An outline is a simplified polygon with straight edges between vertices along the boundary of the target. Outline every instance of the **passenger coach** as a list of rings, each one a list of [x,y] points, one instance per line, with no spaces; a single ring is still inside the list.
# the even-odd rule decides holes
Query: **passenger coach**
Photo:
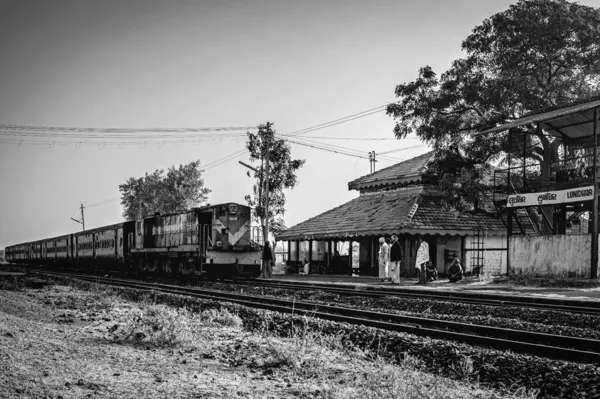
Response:
[[[113,271],[211,276],[232,276],[257,277],[260,271],[260,248],[258,244],[258,229],[251,228],[251,207],[234,203],[199,207],[188,211],[164,215],[157,214],[153,216],[42,240],[6,247],[6,258],[9,263],[22,265],[52,267],[59,265],[89,271]]]

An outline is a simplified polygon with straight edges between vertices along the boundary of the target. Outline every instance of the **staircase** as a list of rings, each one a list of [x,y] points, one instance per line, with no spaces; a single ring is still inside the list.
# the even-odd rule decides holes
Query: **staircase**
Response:
[[[512,214],[513,234],[518,235],[537,235],[541,234],[543,222],[550,223],[540,207],[528,207],[526,208],[512,208]],[[494,184],[493,199],[494,205],[505,226],[508,226],[507,193],[507,183],[508,185],[507,171],[504,170],[494,171]],[[510,186],[510,192],[516,194],[518,192],[511,181]]]

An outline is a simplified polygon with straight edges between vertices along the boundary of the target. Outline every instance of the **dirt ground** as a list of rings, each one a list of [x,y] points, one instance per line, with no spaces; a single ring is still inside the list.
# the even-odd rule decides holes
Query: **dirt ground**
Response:
[[[243,329],[241,320],[235,315],[212,312],[197,314],[153,304],[124,301],[112,290],[97,289],[84,292],[69,286],[49,286],[39,289],[26,289],[19,291],[0,291],[0,397],[7,398],[283,398],[293,397],[360,398],[412,397],[417,398],[500,398],[505,396],[466,383],[440,378],[417,371],[418,364],[412,364],[409,358],[402,367],[388,365],[366,353],[351,352],[343,348],[343,343],[308,331],[301,331],[293,339],[280,339],[266,334],[251,334]],[[528,399],[531,394],[508,396]]]

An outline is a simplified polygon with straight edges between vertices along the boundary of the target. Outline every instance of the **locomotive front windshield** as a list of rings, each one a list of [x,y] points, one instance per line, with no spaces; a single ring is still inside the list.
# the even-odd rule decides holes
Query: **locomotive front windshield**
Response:
[[[226,204],[218,207],[215,211],[215,218],[213,222],[213,242],[215,242],[217,247],[225,249],[246,249],[251,247],[250,207],[236,204]]]

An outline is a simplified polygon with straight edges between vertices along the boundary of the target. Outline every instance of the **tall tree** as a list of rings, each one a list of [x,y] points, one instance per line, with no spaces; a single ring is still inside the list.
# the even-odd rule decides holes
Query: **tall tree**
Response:
[[[434,147],[436,156],[430,167],[438,173],[448,202],[462,210],[478,209],[486,187],[486,177],[478,167],[502,160],[506,155],[508,147],[505,134],[477,135],[481,131],[518,118],[531,111],[560,104],[600,93],[600,9],[560,0],[521,0],[505,11],[494,15],[475,28],[461,45],[467,56],[454,61],[449,69],[439,76],[428,66],[421,68],[415,81],[398,85],[395,92],[399,102],[388,105],[387,113],[395,119],[394,133],[400,139],[412,132]],[[548,181],[551,163],[556,161],[558,147],[556,142],[534,126],[528,126],[524,129],[533,135],[526,135],[524,147],[528,159],[541,164],[539,175],[542,184]],[[512,147],[516,153],[524,148]]]
[[[206,199],[211,190],[204,187],[203,170],[200,169],[200,161],[199,160],[177,167],[173,166],[168,169],[165,175],[164,169],[156,170],[150,174],[146,173],[144,177],[136,178],[132,177],[118,187],[121,194],[121,203],[123,207],[123,217],[127,220],[132,220],[158,213],[171,213],[186,210],[192,207],[201,205]]]
[[[274,234],[285,228],[283,217],[285,210],[286,198],[283,189],[293,189],[297,183],[297,170],[304,165],[305,160],[292,159],[290,146],[286,145],[285,140],[276,138],[276,132],[272,128],[272,123],[268,122],[259,126],[256,134],[248,132],[246,145],[249,152],[251,162],[260,162],[261,166],[254,173],[248,172],[248,176],[255,179],[252,194],[246,195],[245,198],[249,205],[254,208],[254,216],[260,219],[264,231],[267,218]],[[268,197],[268,216],[265,211],[266,201],[265,189],[267,180],[269,192]],[[265,234],[264,241],[268,239]]]

